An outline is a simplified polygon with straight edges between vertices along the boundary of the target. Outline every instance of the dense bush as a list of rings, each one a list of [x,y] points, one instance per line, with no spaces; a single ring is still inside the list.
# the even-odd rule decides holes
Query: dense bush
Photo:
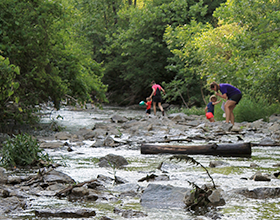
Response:
[[[251,122],[262,118],[263,120],[268,122],[271,115],[275,113],[279,113],[280,111],[280,106],[278,102],[270,105],[266,100],[261,98],[258,100],[254,99],[249,96],[244,96],[234,111],[236,120],[237,121],[241,122],[242,121],[246,121]]]
[[[41,162],[42,161],[46,162],[50,162],[50,159],[48,155],[43,153],[42,149],[39,148],[39,145],[36,139],[35,139],[31,136],[27,134],[20,134],[13,137],[14,138],[9,138],[5,143],[4,141],[3,147],[1,153],[2,157],[0,163],[1,165],[5,167],[14,166],[20,166],[35,165]]]
[[[245,95],[241,100],[234,110],[235,120],[235,122],[252,122],[257,120],[262,119],[267,122],[269,121],[269,117],[273,114],[278,113],[280,113],[280,104],[277,102],[271,105],[266,100],[261,98],[257,100],[250,97],[251,96]],[[205,113],[204,109],[205,107],[198,108],[194,107],[190,108],[175,108],[167,112],[170,114],[173,113],[180,112],[184,113],[188,115],[204,115]],[[215,106],[215,120],[218,121],[222,121],[226,119],[223,116],[223,111],[221,108],[222,102],[216,105]]]
[[[275,113],[279,113],[280,111],[280,106],[278,102],[271,105],[265,99],[261,99],[261,98],[257,100],[252,98],[252,97],[244,95],[240,102],[239,103],[235,108],[233,112],[234,112],[236,122],[252,122],[261,119],[268,122],[271,115]],[[215,106],[215,119],[219,121],[224,120],[226,119],[222,117],[222,116],[224,112],[222,111],[221,107],[221,103]]]

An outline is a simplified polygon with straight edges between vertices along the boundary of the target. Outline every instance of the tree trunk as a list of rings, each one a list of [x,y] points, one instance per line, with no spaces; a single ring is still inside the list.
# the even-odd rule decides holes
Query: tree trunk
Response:
[[[200,84],[201,86],[200,87],[202,98],[206,106],[207,103],[205,99],[205,97],[203,91],[203,86],[201,81],[200,79]]]
[[[186,146],[182,145],[172,145],[150,144],[142,144],[141,147],[141,154],[182,154],[195,155],[197,154],[222,156],[245,157],[251,157],[251,150],[252,144],[250,143],[246,143],[224,144],[220,144],[212,143],[214,144],[198,145],[190,145]]]

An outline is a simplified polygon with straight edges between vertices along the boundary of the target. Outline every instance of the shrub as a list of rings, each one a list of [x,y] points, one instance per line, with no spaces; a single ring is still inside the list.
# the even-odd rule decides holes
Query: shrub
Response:
[[[5,142],[3,143],[3,147],[1,151],[2,158],[1,159],[0,164],[5,167],[12,166],[20,166],[35,165],[41,162],[41,161],[48,162],[50,161],[48,154],[44,154],[42,150],[39,146],[38,142],[31,136],[27,134],[20,134],[13,137],[14,138],[10,138]]]
[[[236,107],[234,111],[235,111],[235,115],[236,121],[241,122],[243,121],[252,122],[259,119],[263,119],[264,121],[268,122],[271,115],[275,113],[279,113],[279,107],[280,107],[279,103],[277,103],[270,105],[266,100],[262,99],[258,99],[258,100],[254,99],[249,96],[244,96]]]
[[[258,100],[251,97],[245,94],[239,103],[235,108],[233,112],[234,112],[235,120],[237,122],[252,122],[257,120],[262,119],[267,122],[269,121],[269,117],[273,114],[276,113],[280,113],[280,105],[278,102],[271,105],[265,100],[260,98]],[[221,103],[215,106],[215,118],[218,122],[226,119],[222,117],[223,112],[221,108]]]
[[[243,97],[237,106],[235,107],[234,112],[235,118],[235,122],[252,122],[257,120],[262,119],[267,122],[269,121],[269,117],[273,114],[280,113],[280,106],[279,102],[277,102],[273,104],[269,104],[266,100],[261,98],[257,99],[252,98],[248,95],[243,95]],[[204,115],[205,113],[204,109],[205,107],[198,108],[194,107],[188,109],[184,108],[175,108],[171,110],[168,111],[169,114],[173,113],[180,112],[184,113],[188,115]],[[224,121],[225,119],[223,116],[224,111],[221,108],[222,102],[216,105],[215,106],[215,120],[218,121]],[[224,102],[227,100],[223,100]]]

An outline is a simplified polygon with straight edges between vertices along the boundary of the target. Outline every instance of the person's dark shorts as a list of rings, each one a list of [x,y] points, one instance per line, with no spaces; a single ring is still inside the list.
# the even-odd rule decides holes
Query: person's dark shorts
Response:
[[[230,97],[229,100],[235,101],[237,106],[237,104],[238,104],[242,97],[242,93],[238,94],[236,94]]]
[[[153,96],[152,100],[153,98],[153,102],[157,103],[161,103],[162,101],[162,97],[160,96]]]
[[[146,113],[149,114],[151,114],[151,109],[146,109]]]

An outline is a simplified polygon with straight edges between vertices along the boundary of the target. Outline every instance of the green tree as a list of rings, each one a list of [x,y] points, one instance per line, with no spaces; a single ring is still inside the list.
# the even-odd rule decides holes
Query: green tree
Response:
[[[22,111],[22,109],[21,108],[17,108],[17,105],[19,101],[19,97],[15,96],[15,92],[18,88],[19,87],[19,83],[15,82],[16,75],[20,74],[19,68],[14,65],[10,63],[9,59],[4,57],[0,56],[0,107],[0,113],[1,117],[0,122],[1,124],[11,117],[14,111]],[[13,111],[10,110],[13,109]]]
[[[186,86],[189,81],[193,84],[199,85],[199,80],[205,85],[215,80],[220,83],[230,83],[241,89],[244,94],[248,94],[257,99],[267,99],[271,104],[279,99],[279,63],[277,57],[279,54],[279,24],[280,20],[279,7],[279,1],[267,1],[229,0],[214,12],[217,23],[213,26],[194,23],[180,27],[167,27],[165,34],[165,40],[169,48],[175,56],[169,58],[170,63],[169,68],[177,73],[172,83],[179,86],[185,81]],[[185,96],[186,92],[184,86],[178,89]],[[201,77],[195,79],[193,83],[191,80],[192,74]]]
[[[251,1],[247,0],[239,1],[228,1],[215,12],[214,16],[220,19],[224,24],[228,23],[229,24],[235,23],[244,29],[243,36],[236,40],[232,45],[233,48],[238,48],[238,54],[234,58],[236,63],[243,63],[242,68],[235,72],[239,76],[243,76],[248,83],[242,85],[249,93],[255,97],[260,97],[268,99],[271,103],[279,99],[279,63],[276,58],[279,54],[280,36],[279,30],[280,22],[280,16],[279,12],[280,6],[280,2],[268,0],[262,1]]]
[[[176,72],[167,71],[166,66],[169,64],[167,58],[173,56],[164,41],[163,36],[167,25],[174,27],[181,25],[188,24],[194,16],[198,20],[203,22],[207,21],[206,16],[212,15],[213,5],[209,11],[207,1],[193,1],[177,0],[173,1],[167,0],[159,0],[157,1],[146,1],[142,7],[131,7],[126,10],[119,11],[118,28],[116,32],[106,38],[106,45],[108,45],[104,51],[107,58],[104,63],[105,69],[104,82],[109,84],[109,91],[117,91],[117,96],[122,96],[122,99],[127,99],[125,103],[131,103],[146,96],[151,92],[150,87],[150,82],[154,79],[157,83],[165,82],[169,82],[176,76]],[[116,82],[114,86],[113,80]]]
[[[59,1],[49,1],[39,0],[35,1],[21,0],[8,0],[0,2],[0,49],[4,57],[9,58],[10,62],[20,68],[20,75],[16,75],[15,81],[21,86],[14,93],[20,99],[19,106],[23,108],[23,113],[26,113],[36,105],[47,101],[52,100],[57,108],[59,108],[59,104],[66,94],[82,101],[90,98],[90,94],[94,93],[99,100],[106,100],[105,94],[106,88],[101,81],[103,74],[103,69],[100,64],[91,59],[91,52],[87,47],[87,43],[84,37],[78,36],[75,24],[80,18],[80,13],[68,2],[63,0]]]
[[[176,100],[180,97],[184,102],[186,102],[185,106],[189,107],[193,105],[199,106],[203,103],[205,104],[204,98],[205,94],[205,90],[204,86],[207,80],[202,75],[200,71],[200,67],[203,63],[202,59],[199,55],[195,43],[196,37],[207,29],[211,28],[211,25],[205,25],[192,21],[189,25],[179,26],[172,28],[171,26],[167,27],[164,35],[164,39],[173,55],[168,58],[169,64],[166,68],[170,71],[176,72],[176,74],[172,81],[166,85],[167,91],[171,90],[171,93],[168,93],[168,99],[172,100]]]

